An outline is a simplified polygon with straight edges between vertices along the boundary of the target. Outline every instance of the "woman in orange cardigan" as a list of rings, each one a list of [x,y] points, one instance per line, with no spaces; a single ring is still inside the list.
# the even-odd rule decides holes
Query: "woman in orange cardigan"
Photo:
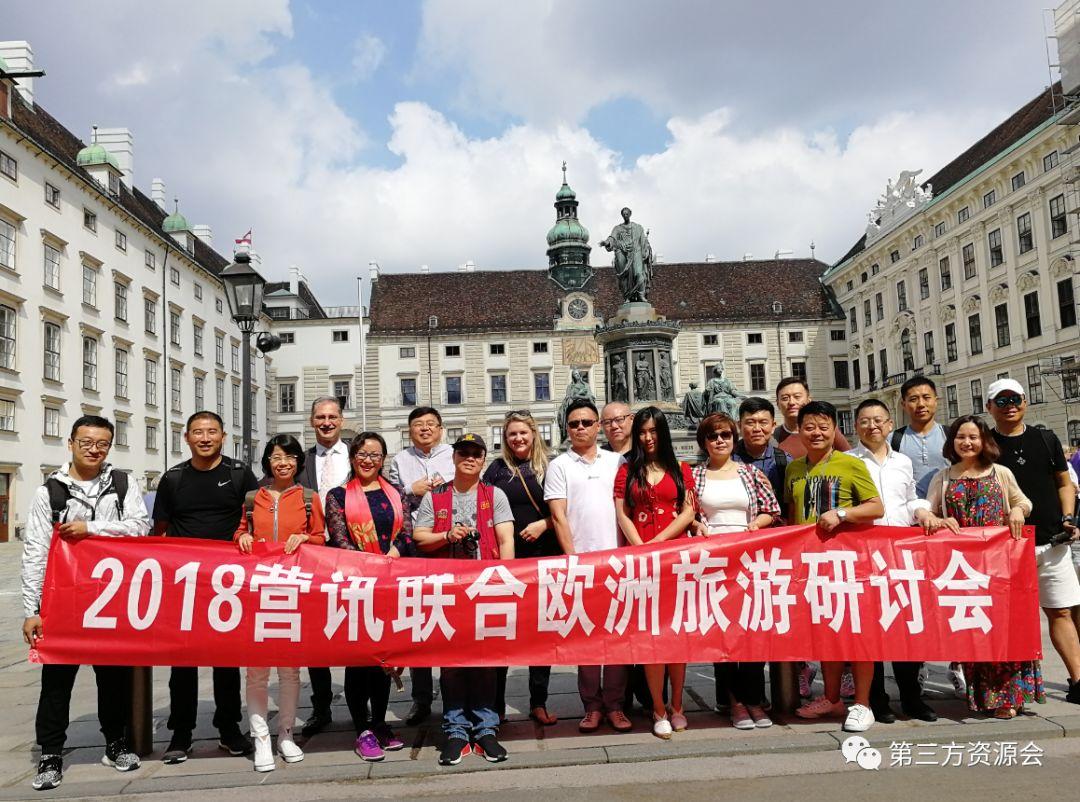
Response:
[[[241,552],[250,554],[255,540],[284,543],[284,553],[291,554],[304,544],[325,544],[324,514],[318,494],[301,487],[295,479],[303,468],[305,454],[299,442],[290,435],[277,435],[267,442],[262,459],[264,483],[258,490],[248,494],[240,524],[234,537]],[[246,699],[255,749],[254,767],[257,772],[271,771],[276,767],[267,720],[269,668],[249,667],[246,673]],[[286,763],[302,761],[305,753],[294,743],[292,732],[299,698],[299,667],[278,667],[279,694],[278,703],[278,751]]]

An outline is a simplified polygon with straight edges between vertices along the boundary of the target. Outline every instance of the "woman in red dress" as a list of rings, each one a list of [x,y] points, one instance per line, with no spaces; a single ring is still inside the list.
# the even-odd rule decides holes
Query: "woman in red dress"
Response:
[[[649,405],[635,415],[631,438],[631,449],[615,480],[614,493],[618,523],[629,544],[638,545],[685,537],[696,515],[694,481],[690,466],[677,460],[665,415],[659,408]],[[681,731],[687,728],[682,702],[686,663],[644,665],[645,676],[653,701],[654,736],[669,740],[673,731]],[[665,671],[670,680],[671,696],[670,708],[665,709],[663,698]]]

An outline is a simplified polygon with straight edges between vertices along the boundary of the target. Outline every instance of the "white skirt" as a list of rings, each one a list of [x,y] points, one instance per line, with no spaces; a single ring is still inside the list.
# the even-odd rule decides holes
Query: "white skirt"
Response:
[[[1040,606],[1049,609],[1062,609],[1080,605],[1080,581],[1072,562],[1072,553],[1068,543],[1054,546],[1045,545],[1036,547],[1036,558],[1039,587]]]

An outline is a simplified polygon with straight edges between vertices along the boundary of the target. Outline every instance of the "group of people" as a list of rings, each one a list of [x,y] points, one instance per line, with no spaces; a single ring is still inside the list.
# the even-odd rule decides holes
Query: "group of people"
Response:
[[[439,411],[423,406],[409,413],[410,446],[391,458],[383,437],[370,431],[342,440],[343,414],[336,398],[319,398],[310,409],[316,445],[306,450],[290,434],[272,437],[263,452],[261,482],[247,466],[222,455],[224,424],[212,411],[192,414],[184,433],[192,457],[161,476],[151,516],[136,486],[107,462],[114,428],[107,419],[88,415],[74,422],[69,443],[72,458],[37,491],[29,518],[23,559],[24,637],[31,647],[41,635],[41,590],[51,537],[157,534],[231,541],[240,552],[250,552],[255,541],[280,542],[286,552],[317,547],[346,548],[394,558],[511,559],[591,552],[694,536],[719,536],[787,524],[815,523],[824,536],[847,523],[921,527],[926,534],[968,526],[1008,525],[1018,539],[1024,524],[1034,525],[1040,599],[1054,644],[1069,673],[1068,701],[1080,704],[1080,643],[1073,615],[1080,603],[1080,584],[1070,558],[1077,493],[1060,443],[1051,432],[1024,425],[1027,402],[1022,386],[1007,378],[989,387],[987,407],[994,430],[977,415],[961,416],[947,427],[936,421],[937,391],[931,379],[917,376],[900,389],[909,424],[896,429],[886,404],[866,398],[854,412],[859,444],[851,449],[838,428],[835,407],[812,399],[805,379],[786,378],[776,387],[776,405],[764,398],[745,398],[736,419],[720,412],[706,416],[696,435],[704,459],[692,466],[678,461],[665,413],[653,405],[634,413],[624,404],[610,403],[601,411],[587,398],[574,399],[564,412],[569,447],[552,459],[529,411],[510,411],[504,421],[499,455],[490,462],[483,437],[469,433],[446,445]],[[686,664],[579,666],[578,689],[584,710],[579,731],[630,731],[634,697],[651,716],[653,734],[666,740],[689,726],[682,706]],[[506,668],[453,667],[439,671],[445,740],[438,762],[453,766],[472,752],[493,763],[508,759],[497,735],[506,713]],[[236,756],[254,752],[255,771],[273,771],[276,760],[268,721],[268,668],[246,669],[246,700],[251,739],[241,734],[241,676],[238,668],[212,669],[218,746]],[[825,691],[796,710],[800,718],[844,717],[843,729],[857,733],[894,720],[880,664],[825,662],[821,667]],[[386,720],[391,686],[403,669],[375,666],[345,667],[344,692],[359,758],[374,762],[405,745]],[[1003,719],[1046,697],[1038,663],[973,663],[950,667],[972,708]],[[41,755],[34,789],[59,786],[71,691],[79,666],[44,665],[36,726]],[[716,663],[716,709],[741,730],[770,727],[763,662]],[[103,762],[125,772],[140,766],[124,735],[132,669],[95,665],[100,723],[107,743]],[[169,678],[171,739],[162,761],[182,763],[191,751],[198,696],[197,668],[174,667]],[[280,667],[278,675],[277,754],[287,763],[305,757],[294,737],[301,669]],[[930,722],[937,715],[922,699],[919,663],[893,663],[903,713]],[[331,724],[331,669],[311,667],[312,712],[300,732],[307,739]],[[435,696],[432,669],[412,668],[408,727],[428,720]],[[545,727],[558,721],[547,709],[550,666],[528,668],[529,717]],[[815,668],[805,665],[800,675],[803,696],[809,697]]]

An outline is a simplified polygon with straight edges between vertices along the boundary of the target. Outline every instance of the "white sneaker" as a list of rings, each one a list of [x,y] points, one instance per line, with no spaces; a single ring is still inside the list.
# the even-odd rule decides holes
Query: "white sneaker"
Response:
[[[276,767],[270,734],[253,736],[254,748],[254,770],[257,772],[267,772],[275,770]]]
[[[755,728],[755,723],[748,710],[742,703],[734,703],[731,707],[731,723],[734,728],[742,730],[750,730]]]
[[[823,696],[806,703],[799,707],[795,712],[798,717],[806,719],[816,719],[824,717],[829,717],[845,715],[847,712],[847,708],[843,701],[832,702]]]
[[[756,728],[767,728],[773,726],[773,722],[765,712],[763,708],[758,706],[750,706],[748,710]]]
[[[278,741],[278,752],[286,763],[294,763],[302,761],[305,756],[303,751],[296,744],[293,740],[291,729],[279,733]]]
[[[967,699],[967,688],[966,681],[961,664],[957,663],[951,663],[949,669],[949,676],[954,689],[955,696],[960,699]]]
[[[673,730],[669,721],[666,717],[658,718],[654,717],[653,733],[655,736],[666,740],[671,738]]]
[[[850,709],[847,717],[843,725],[843,730],[849,732],[866,732],[875,722],[875,718],[872,710],[868,707],[863,705],[855,704]]]

